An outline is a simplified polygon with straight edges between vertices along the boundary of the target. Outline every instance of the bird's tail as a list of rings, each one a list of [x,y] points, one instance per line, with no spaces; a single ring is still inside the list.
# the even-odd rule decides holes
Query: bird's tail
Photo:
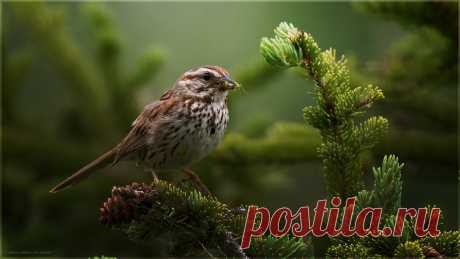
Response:
[[[105,153],[73,174],[69,177],[55,186],[55,187],[50,190],[51,193],[55,193],[65,188],[70,187],[78,183],[86,178],[98,169],[102,168],[114,161],[116,154],[116,149],[114,148]]]

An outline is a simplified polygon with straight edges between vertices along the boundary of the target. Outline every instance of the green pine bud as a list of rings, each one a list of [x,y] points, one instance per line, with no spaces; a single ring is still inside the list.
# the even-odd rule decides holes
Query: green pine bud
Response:
[[[263,38],[260,45],[261,53],[267,62],[275,66],[280,67],[287,67],[298,66],[302,61],[301,55],[301,51],[297,48],[288,40],[277,37],[272,39]]]

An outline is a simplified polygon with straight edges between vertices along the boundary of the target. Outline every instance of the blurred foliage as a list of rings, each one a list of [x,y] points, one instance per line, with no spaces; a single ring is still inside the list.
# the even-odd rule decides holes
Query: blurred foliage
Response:
[[[439,1],[403,2],[369,2],[356,4],[357,7],[369,13],[375,13],[387,18],[398,21],[407,25],[425,27],[431,27],[436,29],[454,41],[458,41],[458,10],[457,12],[458,5],[457,1]]]
[[[248,164],[272,162],[273,163],[291,163],[311,160],[316,158],[316,149],[319,145],[320,141],[317,131],[311,128],[308,128],[296,123],[278,122],[268,129],[265,135],[259,138],[250,138],[240,133],[229,133],[217,149],[209,158],[217,163],[239,164],[241,165]]]
[[[390,47],[387,51],[384,62],[376,62],[370,65],[370,73],[354,73],[355,81],[374,80],[380,82],[388,98],[393,101],[383,104],[385,112],[397,126],[390,134],[395,143],[404,143],[394,146],[394,152],[399,154],[403,160],[414,160],[423,162],[422,157],[426,156],[439,163],[447,164],[453,167],[457,165],[458,153],[453,144],[457,140],[458,103],[457,105],[458,81],[458,17],[457,2],[427,2],[372,3],[368,2],[355,4],[358,8],[367,12],[379,14],[386,18],[393,19],[404,24],[410,24],[411,33]],[[386,146],[384,141],[381,145]],[[411,150],[406,149],[410,146]]]
[[[83,9],[89,30],[93,32],[93,36],[95,48],[95,58],[85,54],[83,50],[76,44],[76,40],[68,32],[65,26],[66,11],[64,7],[50,8],[44,3],[39,2],[29,3],[10,3],[5,6],[14,15],[14,19],[27,28],[30,37],[37,43],[36,47],[43,51],[55,69],[70,83],[68,87],[73,91],[75,106],[68,112],[71,117],[76,135],[98,136],[116,133],[116,131],[108,132],[106,128],[119,129],[125,129],[137,112],[134,95],[153,77],[163,61],[164,55],[156,50],[150,50],[142,57],[136,70],[124,78],[120,70],[119,57],[122,50],[119,36],[116,31],[109,15],[102,6],[91,4],[84,5]],[[9,82],[7,90],[11,88],[13,92],[6,91],[5,97],[15,98],[11,95],[19,91],[22,82],[13,76],[20,75],[25,76],[24,70],[26,65],[24,59],[28,56],[20,58],[19,53],[26,53],[27,49],[13,52],[12,58],[7,52],[6,63],[14,66],[7,66],[11,73],[5,73],[6,81]],[[14,112],[15,106],[6,106],[5,111]],[[114,111],[118,116],[112,118],[105,115]],[[111,121],[117,118],[121,121]]]
[[[273,79],[280,74],[280,70],[275,69],[264,61],[260,60],[261,61],[256,61],[251,64],[246,66],[238,71],[237,69],[235,78],[237,78],[237,80],[242,86],[244,91],[250,91],[248,90],[254,91],[257,87],[261,87],[267,82]],[[228,100],[231,101],[234,97]]]

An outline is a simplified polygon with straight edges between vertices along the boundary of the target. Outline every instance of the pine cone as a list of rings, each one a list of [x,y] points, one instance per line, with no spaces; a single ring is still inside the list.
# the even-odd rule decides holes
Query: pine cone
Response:
[[[111,226],[115,226],[129,223],[134,220],[147,213],[156,199],[158,192],[150,186],[143,183],[139,184],[137,183],[133,183],[124,187],[113,187],[111,195],[100,209],[101,216],[100,217],[100,222],[105,225]]]
[[[443,258],[443,256],[436,250],[432,247],[430,246],[423,246],[422,251],[423,249],[423,253],[426,257],[430,257]]]

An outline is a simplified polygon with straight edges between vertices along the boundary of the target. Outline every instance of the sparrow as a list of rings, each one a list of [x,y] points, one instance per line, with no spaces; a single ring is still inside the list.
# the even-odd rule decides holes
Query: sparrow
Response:
[[[115,165],[121,161],[133,160],[150,169],[156,178],[155,172],[159,170],[174,170],[181,169],[197,181],[197,176],[188,168],[193,164],[202,159],[214,149],[221,140],[229,120],[229,113],[227,105],[228,93],[240,85],[231,79],[229,73],[223,67],[207,65],[189,70],[182,74],[172,87],[163,94],[160,99],[145,106],[142,112],[133,122],[127,135],[115,146],[52,188],[50,192],[55,193],[78,183],[100,169],[109,165]]]

